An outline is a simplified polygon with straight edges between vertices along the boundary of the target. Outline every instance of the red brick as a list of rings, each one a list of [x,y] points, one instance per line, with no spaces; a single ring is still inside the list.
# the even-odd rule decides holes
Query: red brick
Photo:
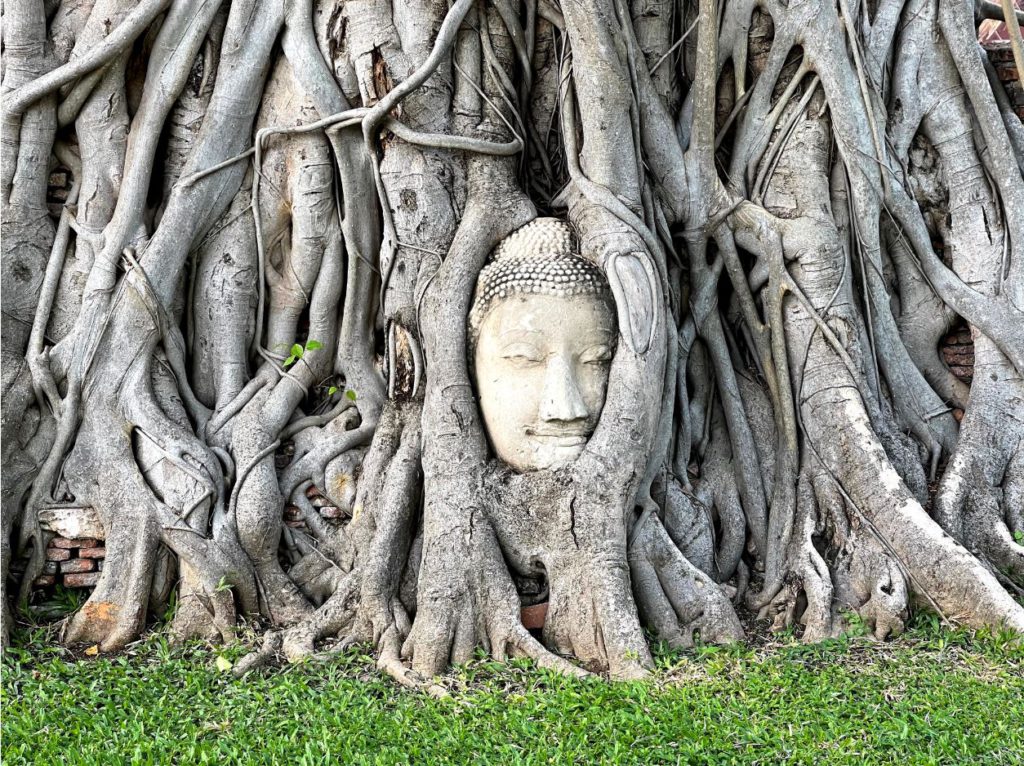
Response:
[[[543,628],[548,606],[547,602],[521,608],[521,621],[524,627],[528,629],[541,629]]]
[[[63,573],[79,573],[90,572],[94,570],[96,565],[96,561],[89,559],[73,559],[61,563],[60,570]]]
[[[944,354],[944,358],[948,366],[960,366],[965,368],[969,368],[973,366],[973,354],[968,354],[950,353],[948,352]]]
[[[56,582],[56,575],[43,575],[36,578],[33,582],[33,587],[46,587],[54,585]]]
[[[87,548],[81,548],[79,551],[79,557],[85,559],[98,559],[105,558],[105,547],[91,547]]]
[[[46,559],[50,561],[65,561],[71,558],[71,551],[67,549],[49,547],[46,550]]]
[[[82,548],[92,548],[99,546],[99,541],[93,538],[70,539],[59,537],[55,537],[50,544],[52,547],[71,549]]]
[[[316,497],[320,497],[322,493],[321,493],[319,489],[312,485],[306,489],[305,493],[307,497],[311,499]]]
[[[88,572],[84,573],[68,574],[64,576],[63,581],[65,586],[70,588],[89,587],[96,585],[100,576],[99,572]]]
[[[332,519],[336,519],[343,518],[345,514],[343,512],[340,508],[333,506],[324,506],[319,509],[319,513],[323,518]]]
[[[289,505],[285,507],[284,514],[284,519],[292,521],[300,520],[303,518],[302,511],[298,507]]]
[[[294,528],[303,528],[306,526],[304,521],[286,521],[285,523],[287,527]]]

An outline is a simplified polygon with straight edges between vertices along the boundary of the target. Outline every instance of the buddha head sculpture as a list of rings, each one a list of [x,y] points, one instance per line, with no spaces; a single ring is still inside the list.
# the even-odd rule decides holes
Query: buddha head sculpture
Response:
[[[616,313],[607,279],[597,266],[574,252],[571,227],[556,218],[537,218],[502,241],[479,276],[468,323],[470,351],[485,428],[497,457],[518,471],[563,468],[579,456],[594,431],[605,399],[609,372],[617,337]]]

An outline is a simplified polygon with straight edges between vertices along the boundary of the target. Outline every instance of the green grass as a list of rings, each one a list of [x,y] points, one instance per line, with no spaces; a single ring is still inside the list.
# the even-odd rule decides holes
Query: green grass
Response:
[[[414,763],[493,764],[689,763],[710,764],[1024,764],[1024,650],[1010,645],[1006,636],[946,632],[923,620],[905,636],[881,646],[859,638],[846,638],[807,648],[785,638],[755,649],[705,647],[682,655],[659,651],[654,680],[636,684],[568,680],[520,663],[505,667],[481,660],[455,670],[442,681],[450,695],[441,699],[401,689],[375,671],[371,658],[356,652],[237,679],[217,667],[218,656],[233,661],[245,651],[242,646],[218,650],[200,646],[171,649],[159,633],[116,657],[79,660],[64,650],[40,647],[40,636],[21,636],[33,649],[8,651],[2,666],[4,764],[255,763],[298,764]]]

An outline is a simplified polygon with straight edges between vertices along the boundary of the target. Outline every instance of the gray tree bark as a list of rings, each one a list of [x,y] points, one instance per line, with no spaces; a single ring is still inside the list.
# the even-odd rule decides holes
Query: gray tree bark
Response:
[[[987,67],[973,30],[993,9],[963,0],[785,3],[768,0],[418,0],[401,4],[359,0],[11,0],[3,9],[2,269],[3,641],[42,564],[47,539],[37,514],[57,502],[93,506],[106,529],[108,557],[98,584],[64,636],[115,651],[146,630],[147,617],[177,590],[176,635],[230,640],[240,617],[262,617],[268,635],[238,672],[283,654],[292,661],[314,652],[325,637],[371,644],[383,670],[415,686],[482,649],[497,658],[521,654],[560,671],[640,678],[651,664],[650,637],[678,646],[743,639],[738,609],[798,629],[808,642],[841,633],[855,614],[880,638],[900,632],[914,607],[974,626],[1023,627],[1024,546],[1024,181],[1020,123]],[[541,214],[569,220],[584,256],[605,270],[614,295],[620,334],[600,421],[583,454],[570,468],[516,474],[491,454],[468,369],[466,319],[479,271],[499,241]],[[976,351],[975,381],[969,389],[944,366],[937,343],[959,317],[970,324]],[[58,165],[74,178],[59,221],[47,212],[47,179]],[[306,497],[312,485],[351,514],[342,524],[326,523]],[[549,606],[540,636],[522,626],[520,607],[541,597]],[[17,595],[6,587],[12,556],[29,558]],[[282,524],[286,503],[303,510],[304,531]]]

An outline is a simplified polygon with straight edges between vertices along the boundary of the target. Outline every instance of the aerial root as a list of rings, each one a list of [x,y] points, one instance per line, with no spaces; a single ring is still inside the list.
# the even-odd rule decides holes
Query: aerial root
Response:
[[[777,631],[803,625],[802,642],[811,643],[838,636],[850,627],[844,612],[855,614],[878,640],[903,632],[909,608],[910,594],[908,577],[904,566],[878,536],[877,530],[856,515],[847,518],[847,503],[833,489],[828,478],[820,474],[813,481],[806,470],[799,479],[797,522],[786,557],[785,585],[760,612],[759,617],[773,619],[772,629]],[[820,549],[823,538],[828,538],[828,559]]]
[[[743,640],[743,630],[727,593],[707,575],[691,564],[678,549],[657,517],[652,514],[638,522],[642,527],[636,530],[629,551],[629,562],[634,584],[633,588],[641,616],[660,638],[677,648],[688,648],[694,646],[694,634],[699,632],[701,640],[707,643],[726,643]]]

